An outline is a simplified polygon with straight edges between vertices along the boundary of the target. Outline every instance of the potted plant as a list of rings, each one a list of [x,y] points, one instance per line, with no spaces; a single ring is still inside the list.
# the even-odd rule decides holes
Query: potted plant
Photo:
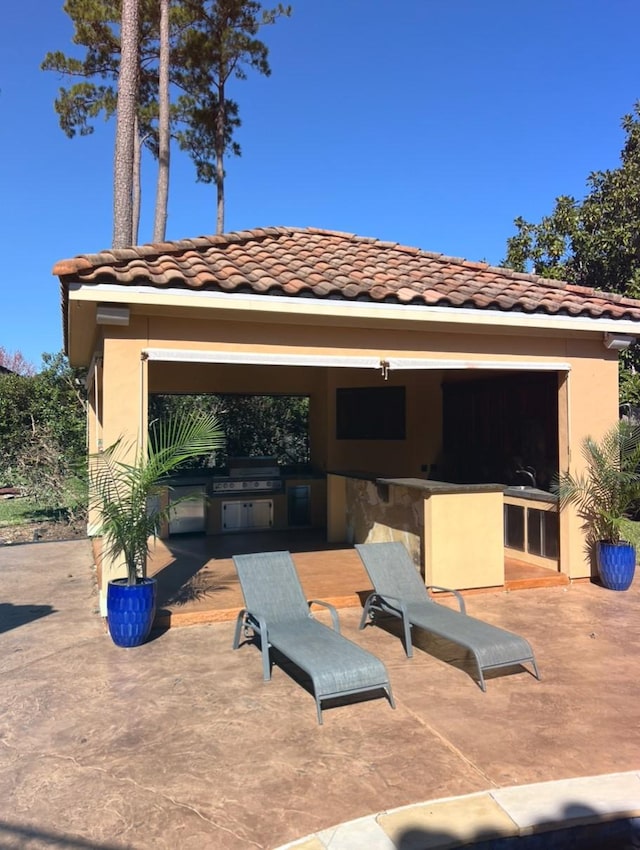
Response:
[[[594,547],[600,579],[605,587],[616,590],[627,590],[633,580],[636,562],[636,553],[634,545],[623,538],[623,525],[634,505],[640,501],[640,428],[623,420],[614,426],[598,441],[589,436],[582,442],[582,454],[586,462],[586,469],[577,476],[567,472],[560,475],[555,486],[561,505],[574,504],[589,528],[588,541]]]
[[[107,591],[107,620],[112,639],[118,646],[137,646],[146,640],[150,632],[155,614],[156,596],[156,579],[146,577],[147,562],[151,541],[157,537],[162,522],[167,519],[176,501],[163,507],[155,496],[162,481],[188,460],[210,453],[221,446],[224,440],[217,418],[209,413],[171,419],[154,424],[149,431],[147,452],[119,440],[104,451],[90,457],[90,502],[102,541],[102,554],[112,559],[122,558],[126,566],[127,576],[109,581]]]

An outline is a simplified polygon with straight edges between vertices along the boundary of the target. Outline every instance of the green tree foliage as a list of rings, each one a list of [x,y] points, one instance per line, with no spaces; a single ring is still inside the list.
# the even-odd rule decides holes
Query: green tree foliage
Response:
[[[73,508],[83,492],[83,483],[86,477],[85,403],[81,371],[70,368],[64,354],[43,354],[44,368],[35,375],[0,374],[0,481],[4,485],[18,485],[43,506]]]
[[[217,451],[215,457],[198,459],[199,465],[225,466],[228,457],[245,456],[273,456],[283,465],[307,464],[310,459],[308,431],[309,399],[305,396],[226,395],[155,395],[150,397],[149,423],[170,417],[181,416],[187,413],[212,413],[218,417],[226,437],[226,444]]]
[[[171,134],[194,161],[198,180],[216,183],[219,194],[218,210],[223,206],[224,157],[228,152],[239,156],[240,148],[233,140],[233,133],[240,124],[238,104],[228,97],[225,87],[231,75],[243,80],[248,68],[269,75],[267,47],[255,37],[260,27],[273,23],[280,15],[290,15],[290,8],[281,6],[265,11],[256,0],[171,0],[169,7],[168,53],[170,57],[169,78],[173,101],[170,107]],[[69,86],[60,88],[55,104],[62,130],[70,137],[93,134],[97,118],[109,119],[115,115],[117,100],[116,86],[120,61],[120,27],[122,0],[65,0],[64,9],[74,25],[73,43],[78,48],[71,57],[58,50],[47,54],[41,67],[73,81]],[[143,145],[157,158],[166,156],[166,142],[160,152],[159,116],[160,4],[157,0],[138,0],[140,16],[138,109],[137,114],[137,162]],[[166,204],[166,192],[158,192],[159,204]],[[163,217],[162,211],[156,210],[158,220]]]
[[[281,465],[309,462],[308,423],[308,398],[296,396],[230,396],[223,397],[223,409],[220,416],[230,425],[227,429],[227,450],[228,456],[266,455],[275,457]]]
[[[640,295],[640,101],[622,121],[625,137],[619,168],[591,173],[587,180],[587,193],[581,201],[566,195],[557,197],[554,210],[537,224],[528,222],[521,217],[515,218],[517,233],[508,240],[505,265],[518,271],[532,271],[537,274],[609,291],[635,296]]]
[[[195,162],[199,180],[215,183],[217,190],[216,233],[222,233],[224,229],[224,155],[229,152],[240,156],[240,146],[232,140],[234,129],[240,125],[237,104],[228,98],[227,85],[231,78],[245,79],[247,68],[269,77],[268,47],[256,37],[260,28],[274,23],[279,17],[291,15],[291,7],[280,4],[273,9],[263,10],[260,3],[254,0],[182,0],[189,22],[177,47],[178,69],[177,83],[184,92],[177,101],[177,111],[180,116],[197,116],[198,121],[186,119],[186,129],[177,134],[181,148],[188,150]],[[208,56],[207,66],[203,66],[201,56]]]
[[[519,217],[515,219],[516,234],[508,239],[505,265],[518,271],[529,271],[553,279],[560,279],[593,288],[640,298],[640,101],[634,105],[633,112],[623,117],[622,126],[625,137],[618,168],[590,173],[587,182],[587,193],[581,201],[566,195],[557,197],[552,213],[536,224]],[[621,401],[635,403],[640,399],[640,356],[635,349],[620,357],[621,373]]]

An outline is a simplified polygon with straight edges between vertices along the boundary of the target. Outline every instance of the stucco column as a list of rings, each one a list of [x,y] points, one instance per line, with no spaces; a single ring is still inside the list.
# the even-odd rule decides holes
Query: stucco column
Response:
[[[102,357],[95,354],[87,379],[87,451],[89,456],[102,449]],[[89,536],[93,536],[96,525],[95,509],[92,509],[90,504],[87,519],[87,532]]]
[[[586,465],[581,452],[582,441],[587,435],[599,440],[618,420],[618,370],[617,353],[611,352],[598,359],[594,358],[594,343],[575,340],[568,343],[567,352],[572,358],[572,368],[559,388],[559,415],[560,443],[559,464],[561,472],[569,469],[574,475],[584,470]],[[590,577],[593,573],[591,553],[587,545],[583,520],[573,506],[567,506],[560,515],[561,570],[573,579]],[[602,342],[598,339],[597,345],[599,356]],[[563,430],[566,436],[563,440]]]
[[[124,452],[121,458],[133,461],[139,448],[146,449],[148,421],[148,372],[147,361],[141,354],[143,345],[139,338],[118,338],[111,336],[104,340],[102,396],[102,439],[105,450],[121,438]],[[106,616],[106,591],[109,579],[127,575],[122,559],[117,561],[103,556],[99,573],[100,609],[102,615]]]

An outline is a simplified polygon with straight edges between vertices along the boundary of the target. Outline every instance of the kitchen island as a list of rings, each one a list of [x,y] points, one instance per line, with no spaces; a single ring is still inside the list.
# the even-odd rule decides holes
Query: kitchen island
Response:
[[[428,584],[459,589],[497,587],[504,585],[504,545],[503,500],[504,484],[459,484],[415,478],[390,478],[355,472],[331,471],[327,476],[328,516],[327,534],[330,542],[360,543],[397,540],[403,542]]]

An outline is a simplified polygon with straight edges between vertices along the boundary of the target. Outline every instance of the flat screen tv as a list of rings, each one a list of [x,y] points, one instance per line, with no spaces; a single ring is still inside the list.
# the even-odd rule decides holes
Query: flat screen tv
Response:
[[[342,440],[404,440],[406,435],[405,386],[390,386],[388,387],[372,387],[340,388],[336,389],[336,438]]]

